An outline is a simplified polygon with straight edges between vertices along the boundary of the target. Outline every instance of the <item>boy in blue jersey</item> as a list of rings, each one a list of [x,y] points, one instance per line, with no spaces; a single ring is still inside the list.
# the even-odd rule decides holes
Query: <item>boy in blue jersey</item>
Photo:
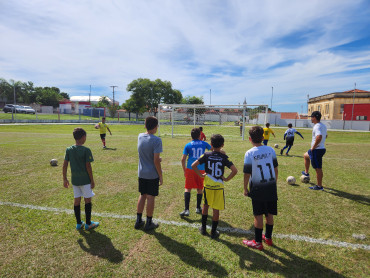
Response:
[[[271,147],[262,145],[264,130],[259,126],[254,126],[249,131],[249,140],[254,147],[246,152],[244,160],[244,195],[252,198],[252,202],[254,218],[255,236],[255,240],[243,240],[243,244],[256,249],[263,250],[262,239],[268,245],[272,246],[273,215],[277,215],[277,188],[278,164],[275,152]],[[263,229],[263,214],[266,218],[266,230],[264,235],[262,235]]]
[[[208,215],[208,209],[210,206],[213,210],[211,238],[216,240],[219,236],[219,232],[217,229],[219,218],[219,211],[225,209],[224,183],[232,179],[237,173],[237,169],[233,163],[229,160],[227,155],[221,150],[224,145],[224,140],[223,136],[219,134],[216,134],[211,137],[211,145],[214,151],[205,153],[191,165],[192,167],[199,177],[204,177],[204,188],[203,192],[204,198],[204,204],[202,214],[202,224],[199,230],[202,235],[207,235],[206,226]],[[202,175],[197,166],[205,163],[205,173]],[[224,177],[224,169],[226,165],[231,171],[228,177]]]
[[[297,129],[292,128],[292,124],[290,122],[288,125],[288,129],[285,131],[284,136],[284,140],[286,140],[286,146],[280,151],[280,155],[282,155],[284,150],[287,148],[289,149],[286,152],[286,154],[287,156],[290,150],[293,145],[294,141],[294,137],[295,133],[299,135],[303,139],[304,139],[302,135],[297,131],[295,130]]]
[[[191,131],[191,136],[193,140],[185,145],[181,161],[182,167],[184,172],[185,180],[185,194],[184,192],[185,207],[184,211],[180,213],[181,217],[185,216],[189,216],[189,206],[192,188],[197,189],[197,200],[196,213],[201,215],[201,206],[200,208],[202,198],[203,182],[204,178],[197,175],[191,166],[193,162],[203,155],[206,149],[210,151],[212,147],[206,142],[201,140],[201,132],[200,128],[193,128]],[[199,165],[198,168],[203,175],[205,173],[204,169],[204,165]],[[185,166],[186,162],[186,158],[188,158],[187,165]]]

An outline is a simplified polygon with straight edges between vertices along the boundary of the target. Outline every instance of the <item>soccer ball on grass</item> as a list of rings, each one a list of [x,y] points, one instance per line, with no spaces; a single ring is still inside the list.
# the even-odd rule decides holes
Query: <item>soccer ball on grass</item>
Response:
[[[296,183],[296,179],[292,176],[288,176],[286,180],[289,185],[292,185]]]
[[[57,166],[58,162],[57,159],[51,159],[50,161],[50,165],[53,166]]]
[[[304,183],[309,183],[310,181],[310,177],[308,176],[302,175],[300,178],[301,182]]]
[[[274,145],[275,148],[279,148],[279,145],[277,144]]]

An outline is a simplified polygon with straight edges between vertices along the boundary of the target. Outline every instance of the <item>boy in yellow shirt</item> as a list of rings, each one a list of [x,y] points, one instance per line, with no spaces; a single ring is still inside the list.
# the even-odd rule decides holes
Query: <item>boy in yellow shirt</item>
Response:
[[[263,144],[266,145],[267,145],[269,138],[270,134],[271,134],[275,137],[276,137],[273,131],[270,127],[270,123],[266,123],[266,128],[263,128],[264,133],[263,138]]]
[[[110,133],[111,136],[112,134],[108,126],[105,122],[105,117],[103,117],[102,120],[102,122],[99,122],[95,127],[96,129],[100,129],[100,136],[103,144],[103,148],[106,148],[106,144],[105,139],[106,135],[106,131],[107,129]]]

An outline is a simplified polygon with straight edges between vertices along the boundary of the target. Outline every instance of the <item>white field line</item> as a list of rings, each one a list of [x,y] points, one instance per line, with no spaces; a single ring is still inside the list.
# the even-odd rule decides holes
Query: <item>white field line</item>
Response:
[[[302,241],[317,244],[328,245],[337,247],[341,247],[355,249],[362,249],[370,251],[370,245],[362,244],[356,244],[345,242],[332,240],[322,239],[318,239],[305,236],[301,236],[292,234],[278,234],[274,233],[274,238],[286,239],[298,241]],[[35,210],[47,211],[59,213],[74,214],[74,211],[71,209],[67,209],[47,207],[15,203],[11,202],[4,202],[0,201],[0,205],[5,206],[9,206]],[[218,231],[219,230],[226,233],[231,233],[245,235],[253,235],[254,231],[237,228],[227,227],[218,227]],[[170,221],[158,219],[154,219],[158,222],[164,224],[178,226],[182,226],[199,229],[199,224],[195,224],[184,222]],[[123,215],[108,213],[99,213],[95,212],[91,214],[96,216],[113,218],[120,219],[124,219],[135,220],[136,216],[127,215]],[[210,225],[206,227],[211,228]]]

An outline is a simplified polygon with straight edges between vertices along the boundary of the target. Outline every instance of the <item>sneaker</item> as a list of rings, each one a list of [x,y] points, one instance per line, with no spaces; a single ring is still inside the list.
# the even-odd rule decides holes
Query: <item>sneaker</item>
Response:
[[[103,146],[103,149],[107,148],[105,147],[107,146]]]
[[[304,171],[300,172],[303,174],[301,175],[304,175],[308,177],[309,177],[309,173],[307,173]]]
[[[280,152],[280,155],[283,155],[283,148]]]
[[[262,236],[262,238],[265,242],[267,245],[272,246],[273,244],[272,239],[270,238],[266,238],[264,233]]]
[[[148,226],[148,224],[144,226],[144,230],[147,231],[152,230],[158,228],[159,224],[155,223],[156,222],[151,222]]]
[[[76,230],[81,230],[84,224],[85,224],[82,220],[81,224],[76,224]]]
[[[263,244],[255,241],[256,240],[243,240],[243,244],[248,246],[249,247],[260,250],[261,250],[265,249],[263,248]]]
[[[184,211],[180,213],[181,218],[182,217],[185,216],[189,216],[190,214],[189,210],[184,210]]]
[[[203,229],[201,225],[198,229],[201,235],[206,236],[207,234],[207,233],[206,229]]]
[[[202,214],[202,209],[200,208],[196,208],[196,214]]]
[[[287,154],[286,152],[286,156],[289,156],[288,152]]]
[[[215,233],[211,234],[211,239],[215,239],[219,238],[220,234],[221,233],[217,230],[216,229]]]
[[[94,229],[98,227],[100,223],[98,222],[94,222],[92,220],[90,225],[86,224],[85,225],[85,230],[88,230],[86,231]]]
[[[143,226],[145,225],[145,221],[141,220],[140,222],[136,222],[134,227],[135,229],[139,229]]]
[[[315,185],[310,187],[309,188],[309,189],[316,190],[323,190],[323,187],[321,186]]]

